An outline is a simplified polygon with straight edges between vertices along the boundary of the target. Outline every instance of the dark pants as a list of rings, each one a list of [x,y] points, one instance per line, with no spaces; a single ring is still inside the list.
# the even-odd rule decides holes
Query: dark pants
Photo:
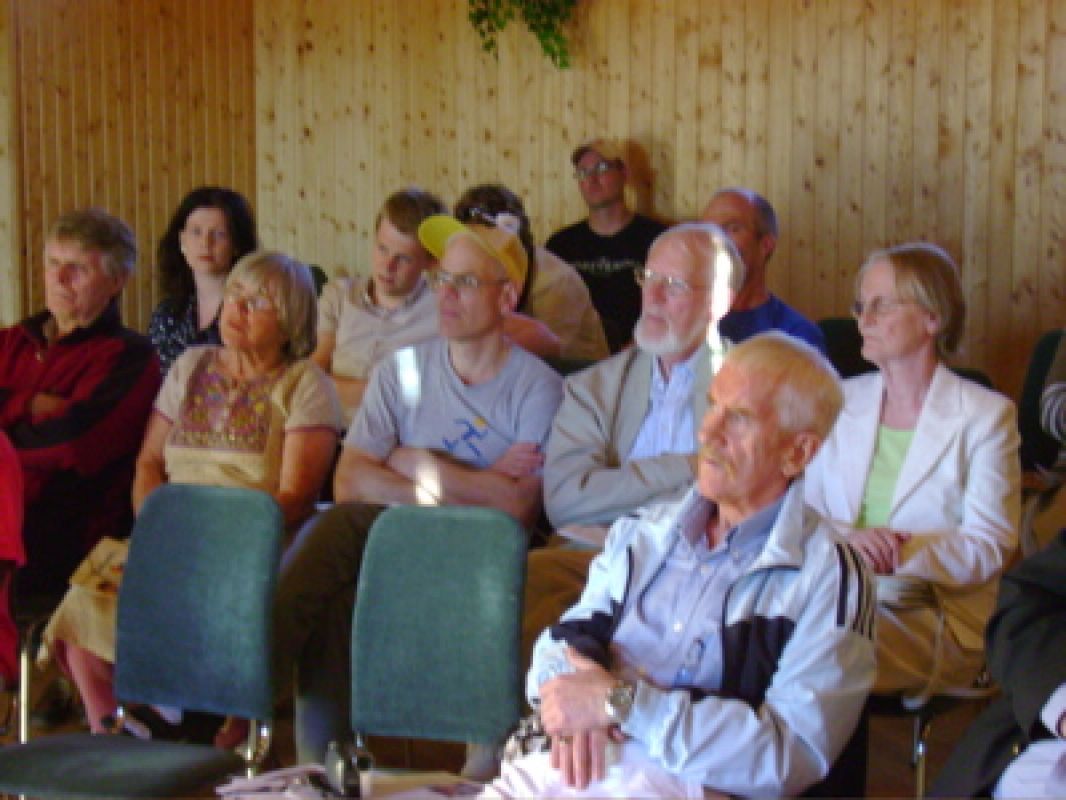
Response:
[[[307,521],[282,559],[275,605],[274,630],[275,643],[274,666],[280,696],[287,694],[295,673],[295,736],[298,761],[322,763],[329,741],[350,739],[350,649],[352,613],[361,560],[371,525],[385,507],[360,503],[338,504]]]

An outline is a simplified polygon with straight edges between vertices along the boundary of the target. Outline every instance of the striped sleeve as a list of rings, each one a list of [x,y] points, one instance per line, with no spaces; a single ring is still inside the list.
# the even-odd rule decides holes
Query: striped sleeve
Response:
[[[835,623],[837,627],[847,628],[872,640],[874,635],[874,621],[876,613],[876,598],[874,584],[868,570],[855,550],[846,542],[836,542],[835,546],[840,576]]]

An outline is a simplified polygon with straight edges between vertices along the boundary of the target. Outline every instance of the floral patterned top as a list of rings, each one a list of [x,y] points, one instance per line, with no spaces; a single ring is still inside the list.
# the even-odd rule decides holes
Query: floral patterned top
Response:
[[[156,402],[156,411],[173,423],[164,447],[165,469],[170,482],[253,488],[273,493],[279,485],[284,436],[287,432],[320,428],[342,430],[340,405],[332,381],[315,365],[306,359],[282,366],[271,375],[247,380],[233,378],[220,368],[219,346],[191,347],[174,362]]]
[[[194,294],[184,312],[178,312],[178,302],[171,298],[167,298],[161,301],[153,312],[149,324],[148,335],[156,349],[159,357],[161,372],[165,375],[174,361],[187,347],[195,345],[221,344],[218,314],[208,327],[201,330],[198,326],[198,308],[196,298]]]

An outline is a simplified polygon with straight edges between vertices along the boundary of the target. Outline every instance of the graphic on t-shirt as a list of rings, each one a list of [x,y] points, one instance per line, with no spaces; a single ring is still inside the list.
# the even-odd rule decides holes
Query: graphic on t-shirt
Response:
[[[593,260],[575,260],[571,264],[580,272],[596,275],[607,275],[627,271],[632,272],[643,267],[643,262],[631,258],[618,259],[611,259],[604,256]]]
[[[482,452],[477,446],[477,442],[486,438],[489,432],[487,420],[479,416],[471,420],[464,418],[457,418],[452,421],[460,428],[461,433],[453,439],[442,437],[443,444],[447,452],[459,459],[468,462],[472,460],[481,463],[484,459]]]

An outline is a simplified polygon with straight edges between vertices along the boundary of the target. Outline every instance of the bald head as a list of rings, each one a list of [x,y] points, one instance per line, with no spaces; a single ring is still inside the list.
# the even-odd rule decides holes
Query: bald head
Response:
[[[770,331],[748,339],[731,349],[726,356],[724,363],[760,376],[760,383],[773,393],[778,422],[782,429],[796,433],[806,431],[817,434],[823,441],[832,428],[844,400],[838,374],[824,355],[807,343],[780,331]]]
[[[719,191],[711,199],[701,215],[702,220],[717,224],[734,243],[747,270],[747,283],[736,308],[749,308],[764,301],[767,296],[765,269],[777,245],[778,229],[776,213],[768,201],[756,192],[746,188],[734,187]]]

